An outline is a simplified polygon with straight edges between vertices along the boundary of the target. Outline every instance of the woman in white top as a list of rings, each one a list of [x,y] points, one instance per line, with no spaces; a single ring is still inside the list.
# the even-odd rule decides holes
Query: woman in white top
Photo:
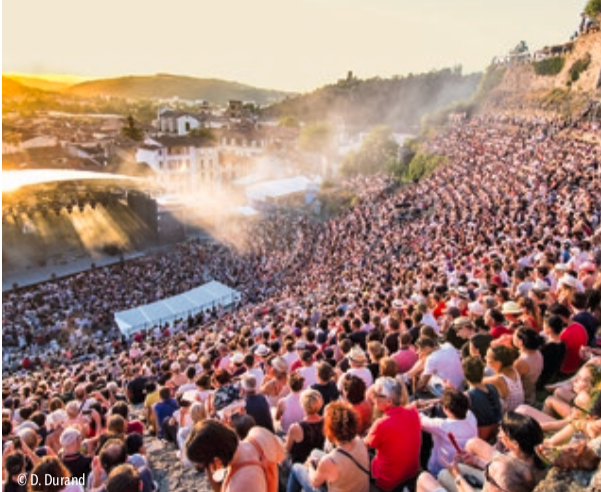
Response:
[[[289,395],[279,401],[276,410],[275,420],[278,422],[281,432],[287,434],[292,425],[303,420],[304,416],[304,411],[300,399],[304,384],[304,378],[297,373],[291,373],[288,378],[288,385],[291,392]]]
[[[503,412],[514,411],[516,408],[524,403],[524,392],[521,377],[514,368],[513,365],[518,356],[517,351],[504,345],[499,345],[489,348],[486,357],[486,363],[496,374],[482,381],[485,384],[493,384],[499,392],[503,407]]]

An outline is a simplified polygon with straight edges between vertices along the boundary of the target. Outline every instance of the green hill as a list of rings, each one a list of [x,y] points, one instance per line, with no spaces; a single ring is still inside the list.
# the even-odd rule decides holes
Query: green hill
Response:
[[[257,88],[235,82],[213,79],[203,79],[191,77],[165,74],[159,74],[152,76],[131,76],[90,81],[77,84],[67,89],[66,93],[85,97],[108,96],[130,99],[171,98],[176,97],[187,100],[206,100],[212,103],[223,104],[230,100],[253,101],[260,104],[272,103],[285,97],[290,94],[279,91]]]
[[[292,116],[304,121],[318,121],[332,119],[342,120],[350,130],[360,130],[382,124],[387,125],[398,131],[413,131],[426,114],[437,111],[455,102],[469,99],[476,92],[482,74],[463,75],[459,67],[451,69],[444,69],[423,74],[389,78],[357,79],[352,76],[335,84],[326,86],[311,93],[289,98],[266,109],[268,115],[276,117]]]

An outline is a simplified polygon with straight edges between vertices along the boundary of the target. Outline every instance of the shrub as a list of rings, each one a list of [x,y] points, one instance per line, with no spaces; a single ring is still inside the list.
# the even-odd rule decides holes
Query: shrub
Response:
[[[579,79],[581,74],[587,70],[590,65],[591,61],[591,56],[587,52],[586,56],[575,61],[571,67],[569,72],[570,76],[570,81],[575,82]]]
[[[441,155],[418,152],[414,157],[409,165],[407,176],[410,180],[418,180],[429,175],[441,165],[445,162],[445,157]]]
[[[561,56],[549,58],[540,61],[534,62],[533,65],[536,74],[540,76],[555,76],[559,74],[562,70],[565,64],[565,58]]]
[[[585,8],[585,13],[593,18],[601,14],[601,0],[589,0]]]
[[[487,94],[500,85],[505,75],[506,71],[506,67],[495,65],[490,65],[487,69],[481,81],[477,90],[477,98],[480,99],[484,98]]]

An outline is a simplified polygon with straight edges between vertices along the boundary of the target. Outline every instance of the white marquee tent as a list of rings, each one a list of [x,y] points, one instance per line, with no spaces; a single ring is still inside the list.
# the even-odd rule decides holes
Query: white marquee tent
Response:
[[[183,294],[115,314],[115,320],[121,332],[127,336],[148,328],[161,324],[169,323],[181,318],[196,314],[203,310],[210,308],[219,304],[226,307],[240,299],[241,293],[216,281],[211,282]]]
[[[272,199],[294,194],[305,192],[311,189],[312,181],[303,176],[275,181],[269,181],[256,184],[247,187],[246,192],[247,197],[252,200],[262,201],[270,198]]]

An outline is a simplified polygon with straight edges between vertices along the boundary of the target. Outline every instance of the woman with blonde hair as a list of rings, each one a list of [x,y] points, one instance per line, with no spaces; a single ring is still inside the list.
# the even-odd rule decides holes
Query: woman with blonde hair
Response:
[[[520,413],[531,416],[539,422],[545,432],[556,432],[561,430],[566,426],[575,421],[583,418],[588,415],[595,400],[601,392],[601,366],[589,363],[581,368],[573,381],[573,391],[576,397],[567,402],[556,396],[551,396],[546,399],[542,412],[532,407],[523,405],[516,410]]]
[[[324,447],[325,439],[323,428],[323,418],[319,415],[323,405],[323,399],[320,393],[312,388],[303,392],[300,397],[301,405],[305,414],[302,420],[291,425],[288,431],[285,444],[286,450],[289,453],[292,463],[301,463],[305,461],[313,449],[320,449]]]

